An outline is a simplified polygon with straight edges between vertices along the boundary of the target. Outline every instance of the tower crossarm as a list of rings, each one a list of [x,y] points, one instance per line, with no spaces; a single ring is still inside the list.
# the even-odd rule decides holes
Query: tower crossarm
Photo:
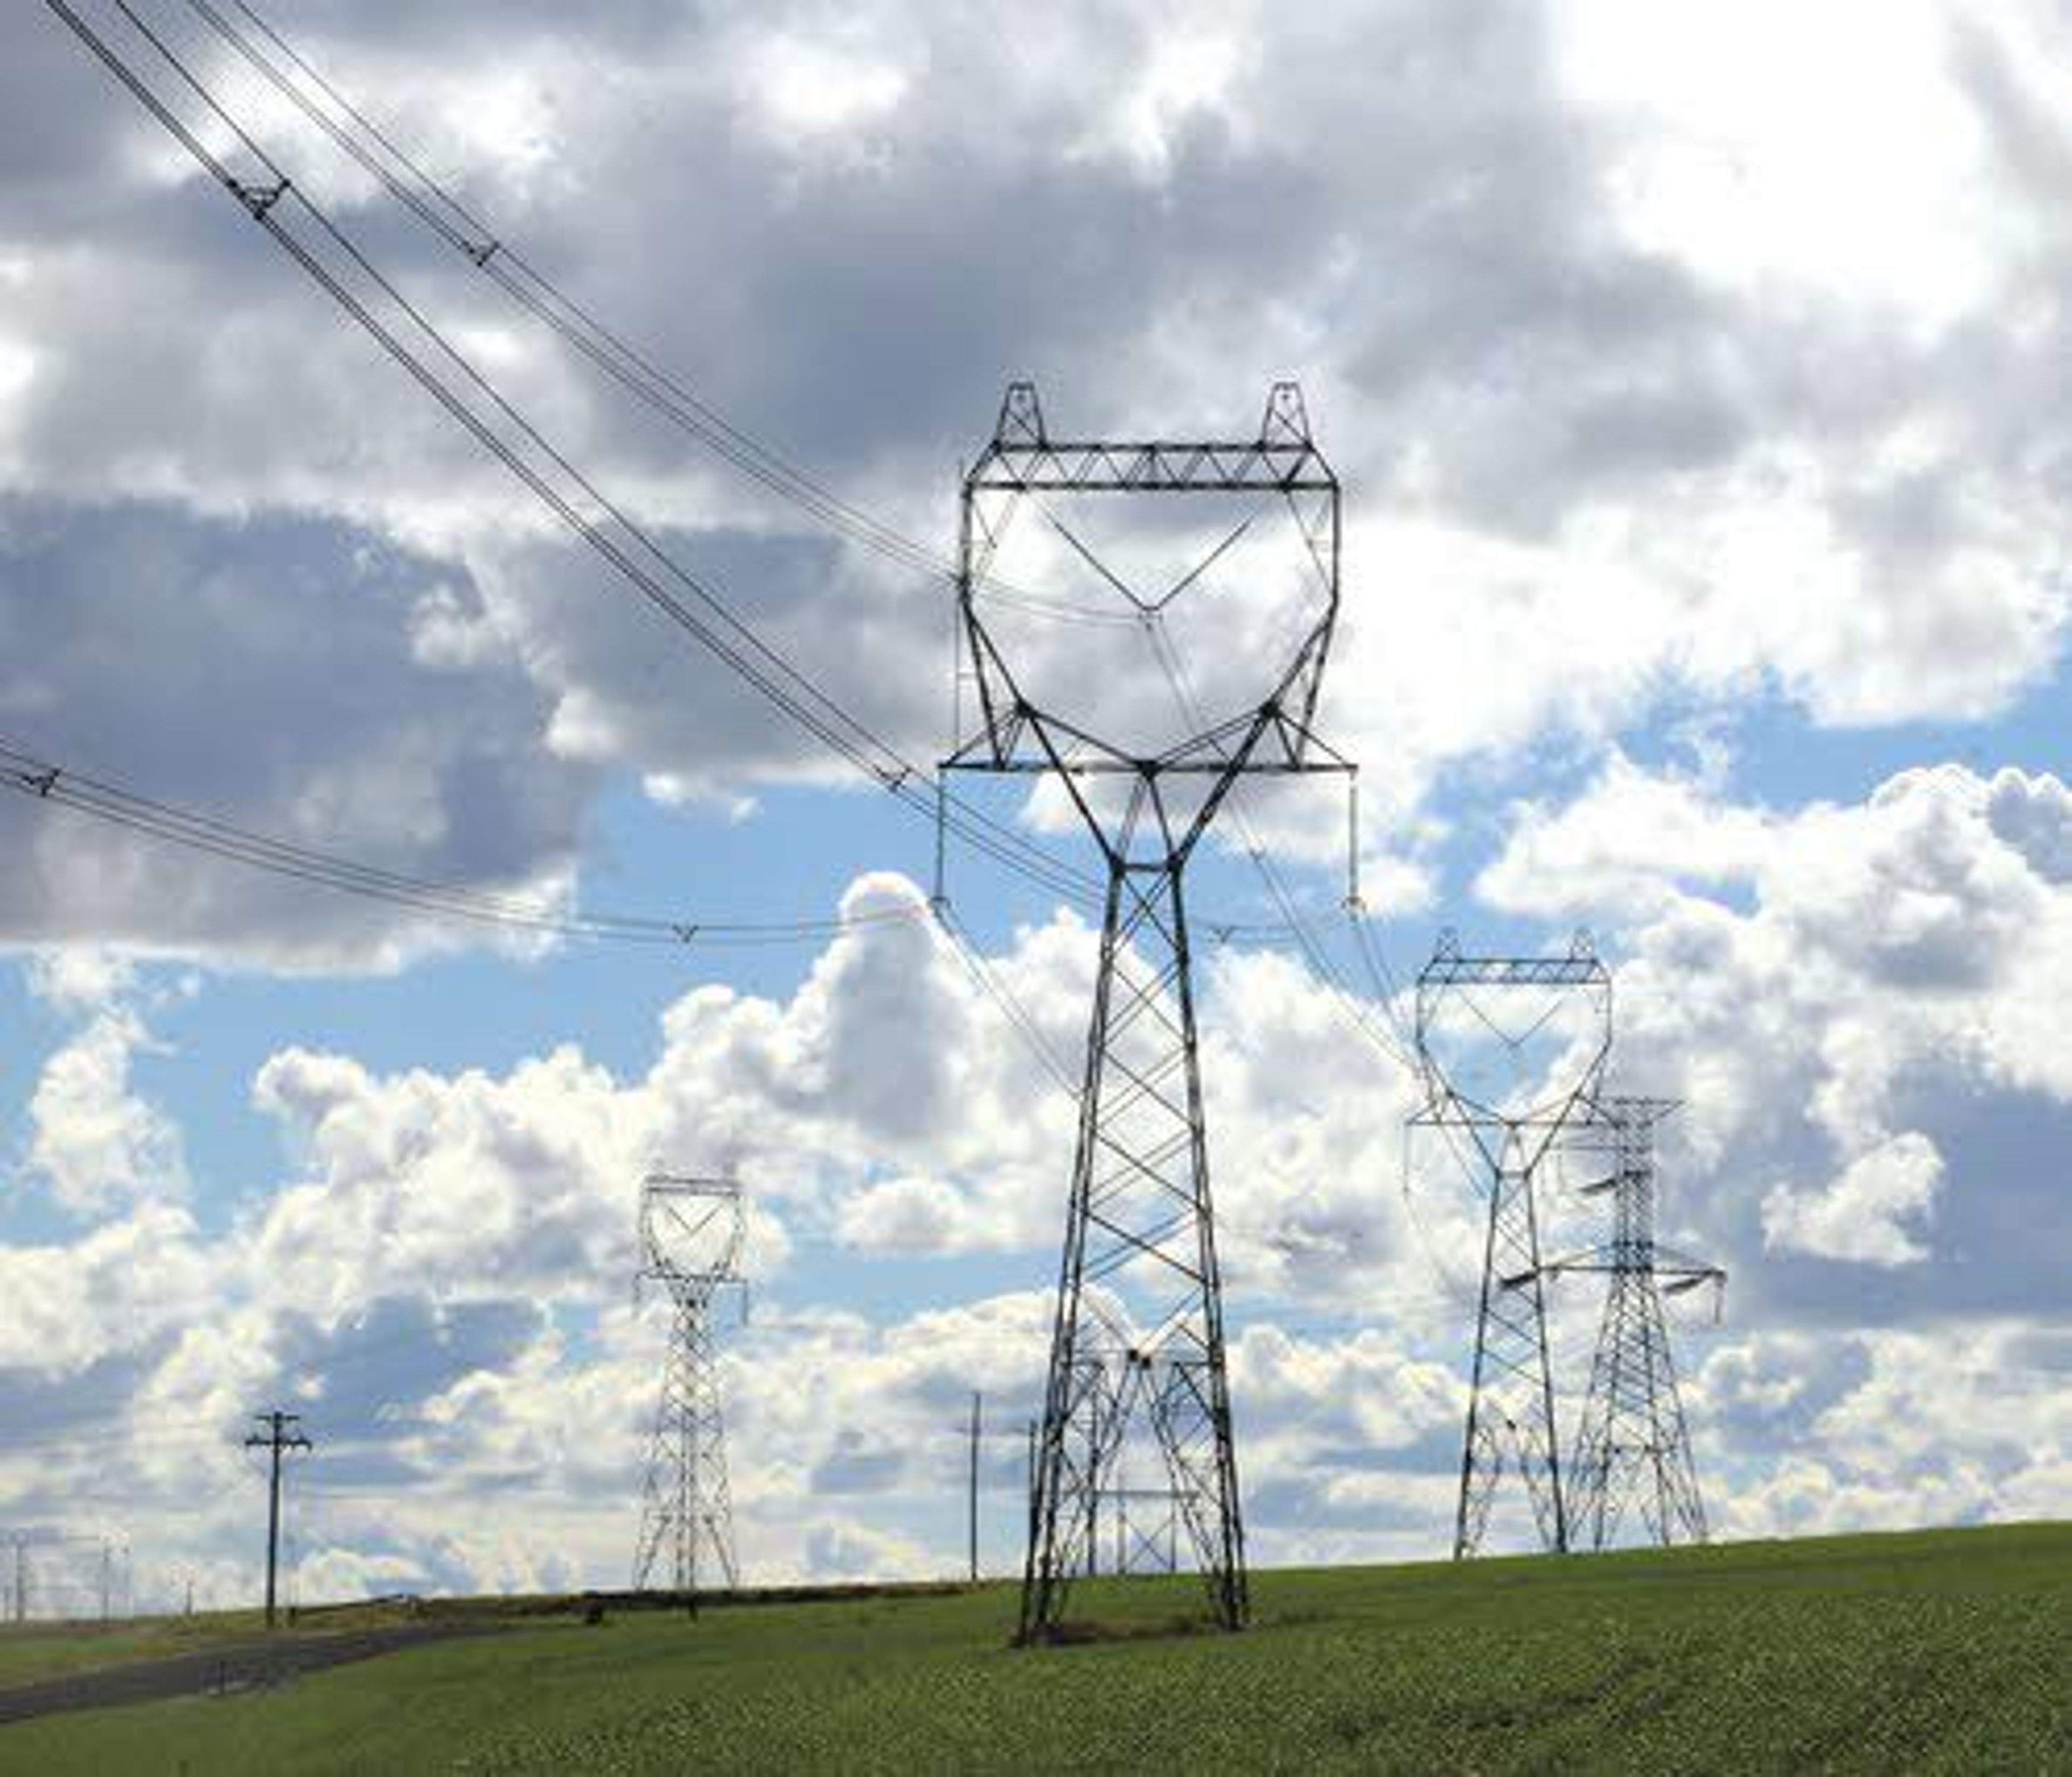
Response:
[[[1338,486],[1335,474],[1314,446],[1248,441],[1046,441],[1037,444],[995,443],[969,472],[971,486],[990,491],[1151,492],[1330,491]]]
[[[1285,491],[1338,494],[1338,479],[1311,440],[1300,392],[1292,382],[1273,385],[1257,437],[1243,439],[1198,440],[1052,439],[1047,430],[1033,384],[1011,384],[1002,404],[995,437],[966,475],[967,486],[983,491],[1101,493]]]

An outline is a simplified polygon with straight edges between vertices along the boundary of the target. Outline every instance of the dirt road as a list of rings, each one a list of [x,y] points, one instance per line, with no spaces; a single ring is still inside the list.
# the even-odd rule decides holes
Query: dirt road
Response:
[[[0,1726],[53,1713],[92,1709],[188,1696],[232,1693],[273,1686],[314,1671],[458,1636],[487,1632],[490,1625],[462,1623],[419,1623],[316,1635],[261,1640],[58,1676],[0,1690]]]

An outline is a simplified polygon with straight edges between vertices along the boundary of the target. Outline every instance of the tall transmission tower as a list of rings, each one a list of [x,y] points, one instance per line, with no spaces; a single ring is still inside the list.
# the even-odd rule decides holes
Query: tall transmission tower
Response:
[[[643,1184],[639,1217],[641,1266],[635,1282],[660,1283],[674,1311],[644,1483],[643,1512],[633,1570],[634,1589],[649,1590],[661,1571],[670,1587],[694,1603],[701,1574],[720,1573],[729,1590],[738,1585],[713,1315],[713,1300],[721,1289],[743,1282],[739,1264],[746,1233],[741,1186],[733,1179],[680,1177],[656,1173]]]
[[[1570,1543],[1548,1330],[1536,1178],[1543,1162],[1571,1123],[1585,1115],[1599,1089],[1611,1041],[1612,988],[1610,975],[1582,934],[1564,957],[1464,956],[1452,934],[1445,934],[1416,981],[1416,1043],[1425,1099],[1411,1123],[1439,1131],[1486,1198],[1483,1261],[1453,1543],[1456,1560],[1478,1553],[1507,1470],[1523,1481],[1542,1547],[1563,1552]]]
[[[1576,1448],[1571,1492],[1572,1533],[1598,1550],[1611,1546],[1629,1510],[1637,1511],[1649,1540],[1660,1545],[1705,1541],[1708,1532],[1665,1318],[1663,1298],[1709,1286],[1723,1293],[1726,1273],[1656,1243],[1655,1129],[1677,1107],[1672,1100],[1614,1096],[1599,1100],[1594,1117],[1577,1127],[1569,1145],[1609,1162],[1609,1175],[1583,1188],[1587,1194],[1610,1196],[1613,1225],[1610,1243],[1548,1266],[1547,1274],[1604,1274],[1608,1279],[1607,1294]]]
[[[1100,1503],[1117,1474],[1149,1465],[1165,1475],[1220,1626],[1240,1627],[1249,1607],[1182,878],[1189,858],[1241,779],[1351,769],[1311,733],[1338,604],[1338,482],[1314,445],[1297,386],[1275,384],[1256,437],[1199,443],[1054,440],[1031,384],[1008,388],[994,434],[962,484],[958,597],[980,724],[944,769],[1029,774],[1057,792],[1092,834],[1107,868],[1104,907],[1043,1415],[1038,1441],[1018,1640],[1048,1640],[1061,1623],[1071,1578],[1095,1569]],[[1218,663],[1265,663],[1263,680],[1204,714],[1171,631],[1212,587]],[[1149,649],[1185,711],[1182,732],[1146,733],[1143,688],[1089,657],[1092,639],[1118,636]],[[1030,597],[991,579],[1015,518],[1034,512],[1018,535],[1052,551],[1040,574],[1071,572],[1095,601],[1075,605]],[[1204,550],[1197,524],[1219,505],[1247,515]],[[1293,610],[1264,610],[1275,590]],[[1117,564],[1148,555],[1147,569]]]

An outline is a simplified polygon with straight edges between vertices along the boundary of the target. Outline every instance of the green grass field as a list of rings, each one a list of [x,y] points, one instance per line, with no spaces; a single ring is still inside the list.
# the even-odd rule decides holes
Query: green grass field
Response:
[[[713,1609],[698,1619],[623,1612],[597,1627],[557,1620],[338,1669],[275,1692],[59,1717],[0,1730],[0,1769],[10,1771],[660,1771],[693,1768],[790,1771],[1655,1769],[2072,1771],[2072,1525],[2038,1525],[1594,1557],[1268,1573],[1255,1576],[1256,1627],[1241,1636],[1149,1633],[1196,1604],[1190,1583],[1138,1581],[1082,1587],[1075,1604],[1115,1631],[1110,1640],[1027,1653],[1008,1648],[1011,1590]]]

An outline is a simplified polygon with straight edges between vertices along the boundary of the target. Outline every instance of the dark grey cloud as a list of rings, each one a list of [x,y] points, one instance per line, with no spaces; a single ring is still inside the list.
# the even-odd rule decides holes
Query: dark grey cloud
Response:
[[[0,729],[52,760],[306,845],[437,880],[522,886],[566,868],[577,843],[589,775],[546,750],[545,698],[508,659],[442,663],[434,630],[479,609],[465,570],[331,522],[270,516],[240,522],[199,519],[177,506],[10,501],[0,505]],[[0,807],[0,828],[14,864],[0,893],[6,936],[17,942],[89,935],[154,946],[257,947],[283,958],[347,954],[393,925],[393,917],[351,901],[193,856],[63,810],[10,797]]]

